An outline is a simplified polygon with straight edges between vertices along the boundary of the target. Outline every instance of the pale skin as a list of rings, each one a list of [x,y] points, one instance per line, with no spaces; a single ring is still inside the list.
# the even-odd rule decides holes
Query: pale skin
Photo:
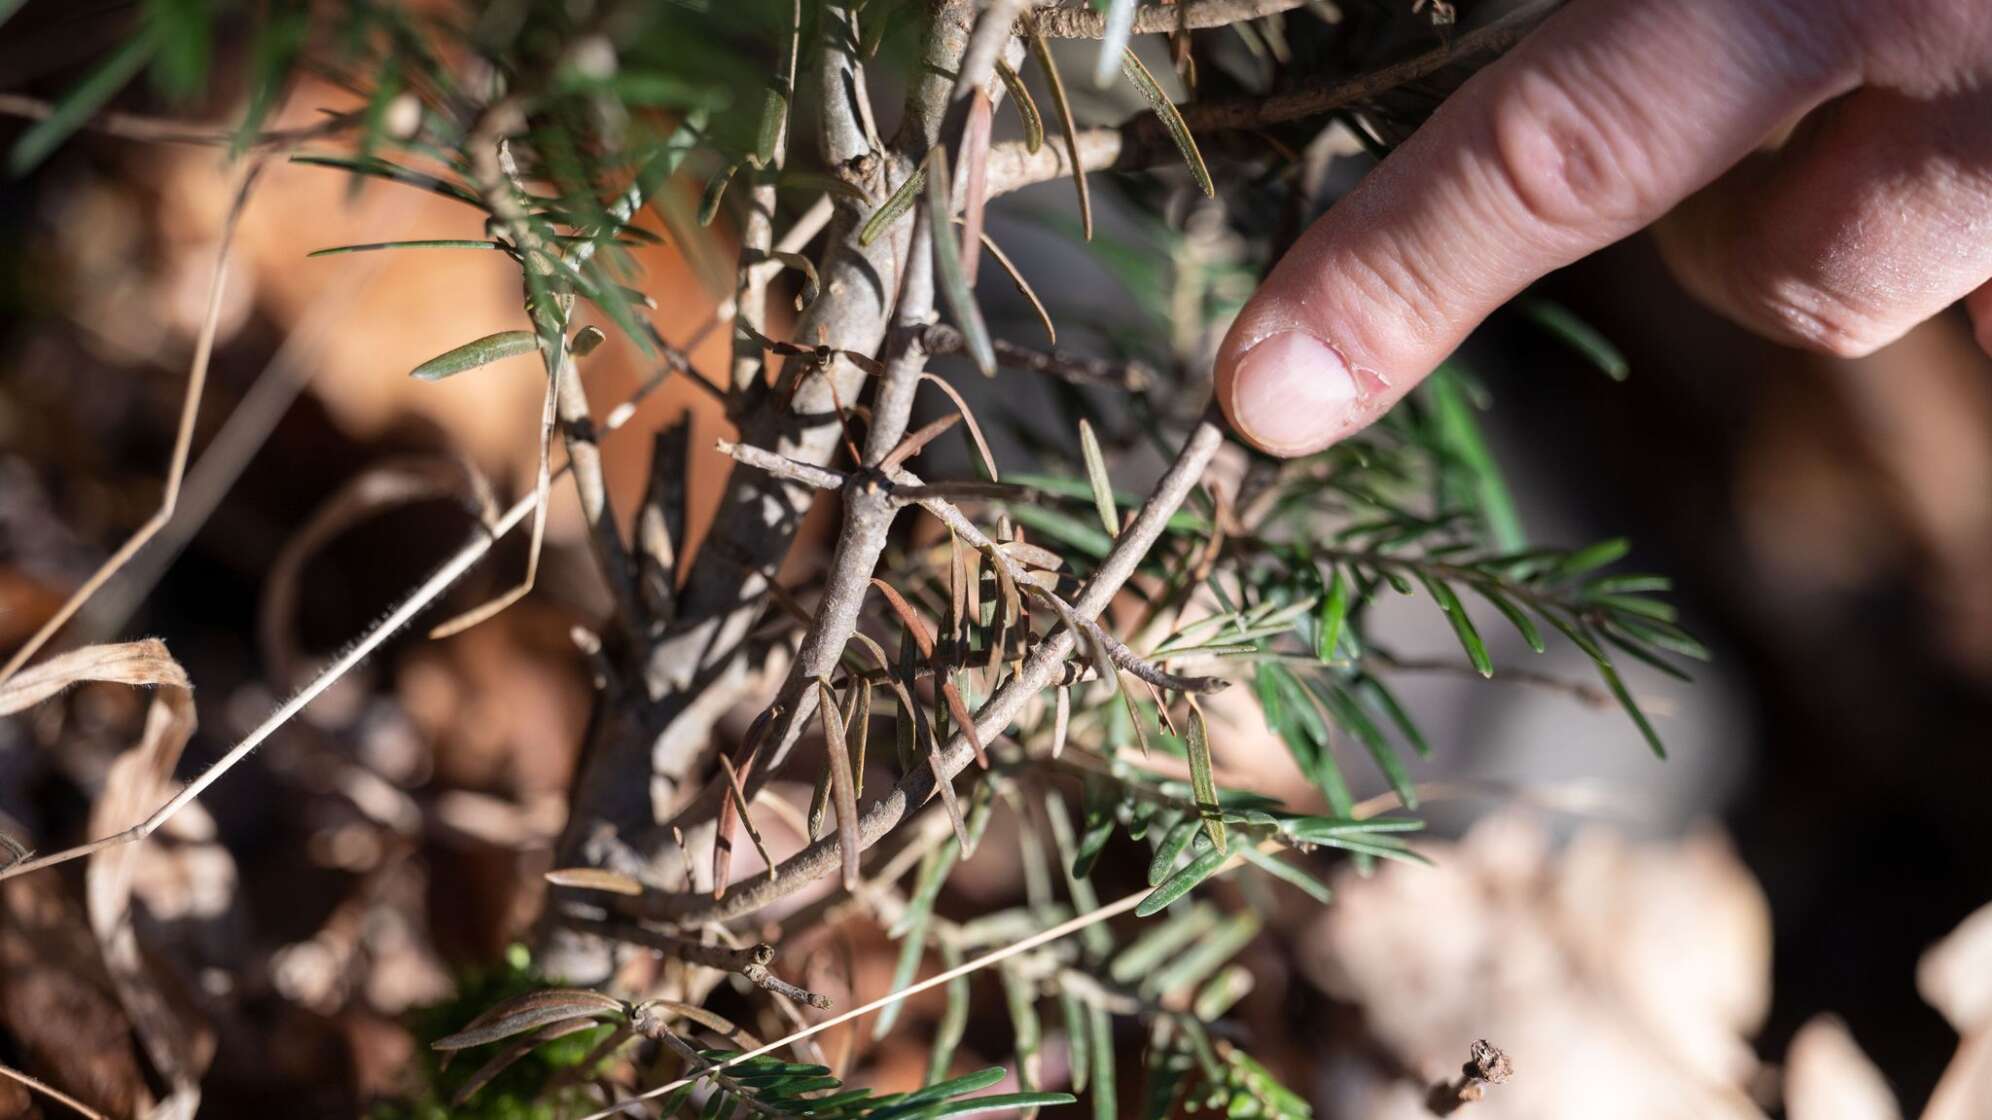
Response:
[[[1238,433],[1256,446],[1281,456],[1315,452],[1368,425],[1419,383],[1501,304],[1544,275],[1651,225],[1679,281],[1717,311],[1772,339],[1842,357],[1864,356],[1961,300],[1985,349],[1992,353],[1992,0],[1573,0],[1513,51],[1475,76],[1420,130],[1302,236],[1244,308],[1219,351],[1216,396]]]

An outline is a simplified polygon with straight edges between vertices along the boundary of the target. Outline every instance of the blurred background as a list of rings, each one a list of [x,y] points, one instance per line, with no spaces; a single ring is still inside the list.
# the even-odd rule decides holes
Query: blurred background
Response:
[[[1925,1108],[1985,1000],[1918,974],[1923,955],[1992,898],[1992,366],[1961,317],[1940,317],[1869,360],[1818,359],[1763,344],[1691,304],[1642,237],[1578,264],[1543,288],[1619,346],[1633,375],[1614,383],[1559,339],[1521,320],[1496,322],[1464,354],[1496,404],[1486,420],[1533,539],[1564,544],[1628,535],[1637,566],[1676,577],[1687,625],[1717,652],[1692,687],[1631,672],[1674,754],[1656,762],[1618,711],[1557,690],[1418,674],[1400,687],[1437,750],[1413,774],[1456,789],[1434,799],[1441,867],[1348,883],[1328,916],[1287,903],[1251,957],[1260,985],[1244,1008],[1259,1053],[1328,1116],[1397,1116],[1391,1069],[1455,1027],[1492,1038],[1515,1057],[1518,1079],[1475,1106],[1492,1115],[1581,1115],[1554,1102],[1622,1098],[1621,1115],[1803,1115],[1784,1065],[1852,1079],[1840,1102],[1884,1084],[1906,1116]],[[214,1051],[204,1090],[211,1114],[351,1115],[396,1088],[418,1044],[406,1018],[527,933],[591,696],[590,668],[568,634],[604,609],[570,496],[561,496],[539,591],[491,624],[439,643],[404,634],[146,846],[135,880],[146,952],[169,962]],[[157,635],[192,677],[200,726],[180,772],[196,773],[475,528],[451,488],[299,544],[301,530],[356,477],[468,461],[510,496],[530,486],[539,376],[526,360],[434,385],[404,373],[454,341],[517,325],[516,273],[496,254],[378,254],[306,259],[313,248],[398,237],[480,236],[475,216],[422,194],[277,164],[242,219],[185,496],[168,530],[84,611],[60,644]],[[28,179],[0,181],[0,650],[12,650],[156,507],[230,187],[216,152],[84,137]],[[150,1094],[146,1065],[79,943],[76,879],[49,873],[0,883],[0,1063],[34,1068],[118,1116]],[[143,719],[143,693],[93,685],[0,723],[0,828],[17,837],[80,838],[108,769]],[[1121,270],[1057,234],[1071,192],[1056,182],[1001,202],[991,226],[1025,273],[1083,294],[1105,320],[1132,313]],[[104,46],[85,15],[0,41],[0,89],[48,94]],[[671,384],[606,448],[612,490],[627,513],[648,473],[649,431],[690,409],[695,452],[726,430],[703,396]],[[687,338],[712,314],[710,260],[663,246],[643,251],[665,338]],[[884,990],[893,950],[876,931],[854,931],[816,967],[866,996]],[[992,843],[949,890],[970,911],[1018,892],[1013,846]],[[449,597],[461,609],[509,585],[523,560],[512,541]],[[597,408],[626,395],[645,371],[627,351],[589,367]],[[1438,656],[1453,647],[1437,616],[1405,610],[1397,654]],[[868,1042],[854,1060],[882,1080],[906,1076],[920,1051]],[[1169,248],[1124,213],[1107,230],[1166,274]],[[1220,759],[1277,774],[1279,747],[1241,737]],[[0,1082],[0,1116],[61,1111]],[[693,454],[694,495],[711,504],[724,464]],[[1583,677],[1581,657],[1551,654],[1525,663],[1548,676]],[[291,97],[293,121],[340,97],[308,87]],[[716,335],[694,359],[722,369],[727,343]],[[1001,1061],[1006,1040],[976,1030],[969,1041]],[[1518,642],[1494,648],[1496,664],[1523,664]],[[791,562],[821,559],[819,531]],[[722,230],[703,252],[732,257]]]

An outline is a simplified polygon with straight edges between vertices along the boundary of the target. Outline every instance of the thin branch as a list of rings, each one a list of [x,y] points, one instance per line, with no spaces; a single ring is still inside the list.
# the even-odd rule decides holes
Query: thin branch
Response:
[[[817,694],[810,684],[833,673],[856,628],[866,593],[897,511],[882,486],[845,487],[845,513],[818,611],[805,631],[788,676],[774,702],[775,726],[766,739],[765,759],[759,744],[739,761],[755,791],[784,765],[815,713]],[[885,460],[905,436],[926,359],[925,331],[934,319],[934,281],[929,223],[921,219],[924,202],[913,211],[910,237],[892,329],[887,335],[884,365],[863,452],[865,463],[874,467]],[[931,25],[927,53],[929,61],[946,63],[942,71],[956,71],[954,101],[988,80],[1021,0],[998,0],[981,16],[972,35],[960,38],[955,21],[963,16],[953,4],[943,5]],[[922,118],[926,85],[918,83],[909,101],[908,131]],[[932,144],[939,121],[934,118],[916,139]],[[709,794],[677,816],[699,813],[711,798]],[[825,381],[834,405],[842,399],[833,382]],[[806,472],[808,463],[791,461],[787,466]],[[706,824],[698,824],[694,839],[702,839]]]
[[[114,111],[101,111],[82,124],[83,130],[134,141],[205,146],[232,146],[238,142],[238,130],[229,127]],[[362,121],[364,111],[331,114],[315,124],[286,129],[259,132],[244,145],[252,148],[280,147],[337,134]],[[56,108],[46,101],[14,93],[0,93],[0,115],[38,121],[48,119]]]
[[[842,472],[789,458],[764,449],[721,439],[716,441],[715,449],[737,461],[784,479],[818,489],[839,490],[843,488],[849,476]]]
[[[239,165],[230,206],[222,227],[204,315],[191,359],[187,387],[167,469],[161,505],[70,597],[0,668],[0,683],[13,676],[125,564],[173,518],[186,469],[217,330],[228,269],[227,265],[238,223],[266,159],[260,157]]]
[[[1146,555],[1223,442],[1222,431],[1213,419],[1200,422],[1139,512],[1123,532],[1073,606],[1075,616],[1089,620],[1097,618]],[[645,916],[684,926],[729,919],[758,909],[835,870],[841,857],[835,842],[818,841],[783,863],[775,879],[748,884],[717,902],[697,892],[648,894],[630,902]],[[1076,643],[1077,634],[1062,629],[1037,646],[1023,668],[997,691],[980,711],[972,738],[987,742],[1004,731],[1032,697],[1055,680]],[[860,839],[869,847],[936,792],[938,783],[959,773],[974,757],[970,732],[958,729],[943,754],[941,776],[923,768],[911,772],[886,796],[870,806],[860,824]]]
[[[1199,134],[1247,131],[1317,116],[1372,99],[1466,58],[1509,50],[1561,4],[1562,0],[1538,0],[1420,55],[1351,78],[1316,80],[1282,93],[1183,105],[1180,112],[1192,131]],[[1144,113],[1116,127],[1087,129],[1076,136],[1081,171],[1138,169],[1179,158],[1176,146],[1152,115]],[[992,197],[1033,184],[1068,177],[1073,172],[1067,151],[1048,143],[1032,154],[1019,140],[992,145],[989,157],[989,193]]]
[[[659,1086],[582,1118],[586,1120],[604,1120],[642,1102],[667,1095],[705,1075],[747,1062],[895,1003],[1050,944],[1135,909],[1150,893],[1149,888],[1143,888],[1102,906],[895,991],[758,1048],[732,1056],[702,1072]],[[1233,871],[1245,862],[1243,855],[1233,855],[1213,873],[1213,877]],[[1278,841],[1269,840],[1259,845],[1262,851],[1278,850]],[[1201,425],[1198,434],[1211,425]],[[1199,442],[1193,437],[1191,447]]]
[[[615,920],[568,916],[561,921],[565,926],[607,939],[628,942],[698,965],[739,974],[762,989],[825,1011],[833,1006],[831,999],[780,979],[769,970],[776,952],[772,946],[762,943],[739,949],[706,944],[652,930],[635,923]]]
[[[1003,568],[1015,583],[1046,599],[1064,614],[1075,609],[1030,577],[1031,573],[1006,550],[989,538],[948,499],[962,495],[1007,500],[1028,499],[1035,491],[1005,484],[973,482],[925,484],[908,471],[895,471],[891,500],[900,504],[917,504],[940,520],[965,541]],[[1157,687],[1173,691],[1202,694],[1220,691],[1233,683],[1223,678],[1186,676],[1174,673],[1137,653],[1093,619],[1075,617],[1106,649],[1114,662],[1134,676]],[[720,441],[720,450],[733,456],[736,461],[823,489],[845,489],[853,476],[829,469],[813,467],[780,457],[761,449]]]
[[[733,1056],[696,1073],[647,1091],[585,1117],[581,1120],[605,1120],[645,1101],[664,1096],[709,1074],[747,1062],[910,997],[1053,942],[1134,909],[1150,891],[1143,889],[1082,915],[869,1002],[819,1022],[769,1044]]]
[[[638,587],[634,562],[621,537],[610,502],[597,433],[582,380],[570,354],[565,356],[566,374],[559,379],[556,405],[560,428],[596,561],[612,594],[614,615],[632,642],[641,642],[646,611]]]
[[[465,142],[471,165],[471,178],[486,209],[511,239],[527,281],[527,312],[534,329],[547,378],[537,447],[534,512],[524,576],[507,591],[434,627],[429,637],[444,638],[484,622],[530,593],[535,586],[542,553],[551,482],[549,445],[557,423],[562,381],[572,372],[565,333],[572,297],[560,299],[557,307],[534,307],[531,295],[537,280],[542,291],[551,290],[556,248],[540,236],[519,196],[518,175],[509,151],[509,137],[526,126],[519,103],[506,99],[483,109]]]
[[[392,257],[379,252],[347,266],[293,327],[187,471],[173,521],[80,611],[78,636],[91,641],[119,632],[214,512],[255,457],[291,405],[323,367],[317,358],[325,343],[345,321],[354,301]],[[411,212],[418,195],[408,192],[394,195],[382,223],[390,224]]]
[[[1181,3],[1137,7],[1132,30],[1134,34],[1168,33],[1183,30],[1203,30],[1266,17],[1303,7],[1308,0],[1187,0]],[[1080,7],[1040,8],[1035,14],[1037,27],[1046,37],[1100,39],[1105,35],[1106,15],[1102,12]]]
[[[213,785],[278,730],[431,605],[533,511],[540,498],[536,492],[525,495],[491,525],[474,534],[466,544],[390,612],[226,752],[220,759],[139,824],[121,832],[47,855],[0,866],[0,880],[92,855],[96,852],[145,839]],[[553,474],[556,480],[569,472],[565,463]],[[614,432],[621,424],[607,424],[602,434]]]
[[[1049,376],[1079,384],[1097,385],[1132,392],[1142,392],[1152,387],[1156,379],[1152,369],[1138,360],[1117,361],[1105,358],[1071,355],[1057,350],[1041,351],[998,339],[993,342],[997,359],[1003,365]],[[958,330],[949,324],[938,323],[928,328],[926,342],[929,352],[935,354],[955,353],[962,349],[964,342]]]
[[[43,1094],[92,1120],[106,1120],[105,1115],[63,1092],[25,1073],[0,1063],[0,1076],[15,1081],[29,1089]]]

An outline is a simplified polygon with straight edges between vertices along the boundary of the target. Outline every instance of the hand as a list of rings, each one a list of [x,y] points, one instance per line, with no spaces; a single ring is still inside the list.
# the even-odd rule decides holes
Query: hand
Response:
[[[1371,423],[1436,367],[1484,317],[1539,277],[1656,221],[1666,259],[1689,289],[1729,317],[1771,337],[1845,356],[1863,356],[1963,298],[1989,351],[1992,344],[1992,0],[1574,0],[1508,55],[1474,76],[1431,120],[1304,235],[1242,311],[1218,353],[1216,396],[1240,435],[1267,451],[1288,456],[1316,451]],[[1776,151],[1759,152],[1767,140],[1796,123],[1791,139]]]

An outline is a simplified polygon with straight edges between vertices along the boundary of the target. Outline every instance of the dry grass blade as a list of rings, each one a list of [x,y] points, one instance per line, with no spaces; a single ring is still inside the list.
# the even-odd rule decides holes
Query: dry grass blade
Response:
[[[1025,132],[1026,150],[1033,154],[1041,149],[1044,138],[1044,125],[1042,116],[1030,92],[1019,74],[1003,60],[999,59],[995,62],[996,72],[1004,84],[1020,116]]]
[[[1000,482],[1000,476],[992,452],[972,411],[958,391],[944,379],[934,374],[923,371],[920,375],[921,380],[933,383],[953,401],[960,417],[966,424],[990,480]]]
[[[982,245],[988,180],[987,170],[993,110],[988,94],[979,86],[972,91],[962,136],[957,175],[962,181],[964,198],[960,255],[966,284],[972,289],[977,280],[980,253]]]
[[[1084,240],[1091,241],[1093,234],[1093,220],[1089,189],[1079,148],[1078,131],[1062,79],[1045,37],[1033,24],[1028,35],[1033,56],[1043,72],[1057,112],[1064,138],[1068,160],[1077,193]]]
[[[870,582],[878,588],[916,643],[923,658],[931,662],[935,654],[934,636],[919,615],[897,590],[881,579],[875,578]],[[968,737],[978,764],[985,770],[990,764],[973,719],[954,681],[947,678],[940,687],[951,717]]]
[[[984,232],[981,239],[983,246],[1005,271],[1017,289],[1031,305],[1047,333],[1050,345],[1055,346],[1057,341],[1056,327],[1045,305],[1014,263],[988,233]]]
[[[494,543],[515,528],[536,507],[537,495],[529,495],[513,505],[487,532],[479,532],[363,636],[342,651],[330,664],[239,740],[223,756],[156,809],[150,816],[121,832],[40,857],[0,867],[0,880],[82,858],[114,847],[144,839],[217,782],[272,735],[432,603],[489,552]]]
[[[883,580],[875,577],[870,581],[881,593],[908,633],[913,639],[923,659],[932,660],[934,653],[934,638],[924,621],[907,601],[897,590]]]
[[[229,257],[239,221],[265,160],[257,158],[240,165],[228,213],[223,224],[205,310],[190,363],[188,383],[168,464],[161,507],[64,601],[63,605],[0,667],[0,684],[10,679],[115,574],[173,518],[189,458],[193,436],[219,322]]]
[[[1055,573],[1064,567],[1064,559],[1058,553],[1030,542],[1018,540],[1000,542],[997,546],[1004,555],[1025,566]]]
[[[877,466],[878,470],[889,473],[920,452],[935,439],[961,421],[964,414],[958,413],[940,418],[909,434],[883,458]]]
[[[302,574],[307,561],[328,542],[355,525],[392,509],[421,502],[452,498],[460,500],[485,527],[497,520],[488,482],[468,460],[450,456],[430,455],[399,457],[371,466],[341,486],[283,545],[270,567],[258,611],[259,640],[270,678],[289,688],[299,659],[288,626],[295,614]]]
[[[818,679],[817,684],[819,696],[818,706],[826,740],[826,750],[831,777],[831,792],[843,865],[843,884],[846,890],[855,890],[861,882],[862,845],[859,835],[855,780],[834,692],[826,680]]]
[[[1206,197],[1215,197],[1214,183],[1187,123],[1178,109],[1135,53],[1130,49],[1123,52],[1123,72],[1147,101],[1176,144],[1198,185]]]
[[[892,689],[900,705],[899,719],[907,722],[913,730],[912,742],[927,744],[925,754],[934,774],[952,828],[964,852],[972,851],[973,847],[957,797],[951,783],[946,780],[939,744],[935,742],[923,709],[916,702],[912,689],[894,671],[882,648],[870,636],[855,632],[852,636],[867,649]],[[911,755],[901,761],[911,765]]]
[[[163,1114],[191,1117],[199,1106],[201,1077],[211,1052],[211,1040],[174,1013],[142,959],[133,924],[131,893],[139,849],[128,845],[95,852],[84,875],[88,916],[113,987],[151,1063],[170,1087],[170,1098],[159,1106]],[[158,642],[130,643],[140,648],[138,675],[156,685],[139,742],[113,763],[89,820],[93,835],[110,830],[164,797],[196,721],[191,691],[182,672]]]
[[[995,632],[990,642],[987,669],[993,681],[999,670],[1005,647],[1009,640],[1011,631],[1022,618],[1023,604],[1021,594],[1007,566],[997,558],[992,558],[992,568],[996,576],[1001,609],[997,611]]]
[[[823,1020],[763,1046],[731,1056],[694,1073],[649,1090],[581,1118],[585,1120],[603,1120],[641,1106],[642,1102],[664,1097],[708,1075],[758,1058],[893,1004],[1049,944],[1135,909],[1151,892],[1145,888],[1099,908],[948,969],[862,1005]]]
[[[844,717],[844,731],[850,768],[853,776],[854,798],[863,797],[863,781],[869,734],[873,686],[870,680],[859,678],[851,689],[851,699]],[[806,838],[812,842],[822,836],[825,824],[832,814],[832,768],[827,765],[815,784],[808,813],[803,823]]]
[[[551,870],[545,873],[544,878],[551,885],[598,891],[628,896],[640,896],[644,890],[643,884],[632,876],[602,868],[576,867]]]
[[[982,625],[982,598],[981,594],[982,556],[978,549],[967,549],[963,558],[964,572],[963,578],[964,586],[963,642],[967,643],[969,634]]]
[[[0,1076],[16,1082],[33,1092],[38,1092],[93,1120],[107,1120],[104,1114],[61,1091],[33,1077],[5,1065],[0,1065]]]
[[[948,588],[949,592],[948,640],[958,648],[964,648],[968,639],[967,612],[967,571],[960,536],[951,529],[948,534],[949,544]]]
[[[172,659],[164,643],[154,638],[127,643],[91,646],[58,656],[0,684],[0,716],[19,712],[57,694],[74,684],[90,681],[145,686],[164,686],[182,689],[191,687],[183,669]]]
[[[723,898],[730,877],[733,850],[732,841],[735,826],[743,815],[746,807],[744,797],[739,798],[722,796],[713,845],[712,878],[713,898]],[[763,739],[781,712],[778,705],[762,711],[749,726],[742,743],[740,768],[751,774]],[[732,773],[732,761],[725,759],[728,770]],[[739,784],[736,776],[733,784]]]
[[[723,772],[727,780],[730,796],[741,823],[763,861],[769,876],[774,876],[776,863],[752,819],[750,808],[743,789],[740,776],[729,758],[722,754],[719,758]],[[716,881],[715,890],[721,889]]]
[[[756,1036],[742,1028],[726,1017],[705,1008],[670,999],[651,999],[639,1004],[632,1014],[631,1020],[638,1032],[649,1036],[649,1023],[673,1016],[689,1020],[731,1041],[736,1045],[757,1047],[761,1044]]]

